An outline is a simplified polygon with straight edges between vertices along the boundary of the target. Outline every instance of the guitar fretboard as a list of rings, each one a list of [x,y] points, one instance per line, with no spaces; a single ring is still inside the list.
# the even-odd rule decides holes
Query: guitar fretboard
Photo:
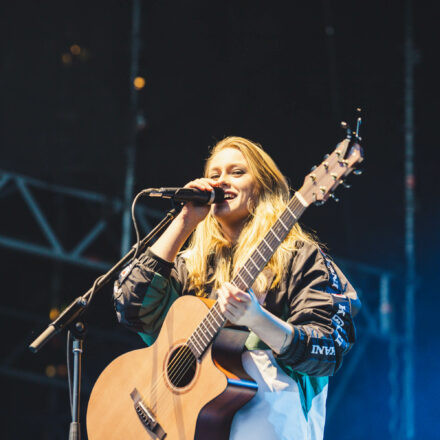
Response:
[[[232,283],[241,290],[246,291],[251,287],[260,273],[264,268],[280,245],[303,213],[306,208],[300,201],[298,197],[294,195],[283,212],[271,228],[233,279]],[[199,325],[188,340],[187,344],[196,358],[200,358],[205,351],[213,341],[215,337],[224,325],[226,320],[221,311],[217,301],[212,307],[207,315]]]

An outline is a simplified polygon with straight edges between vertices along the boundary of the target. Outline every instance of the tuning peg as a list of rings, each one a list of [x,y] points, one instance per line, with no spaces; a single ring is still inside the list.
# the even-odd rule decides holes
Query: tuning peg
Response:
[[[315,165],[313,166],[312,167],[310,171],[312,172],[318,167]]]
[[[349,189],[347,188],[351,188],[351,185],[347,183],[345,183],[347,182],[343,180],[342,179],[341,184],[343,187]]]
[[[323,160],[324,160],[328,159],[329,155],[330,154],[326,154],[323,156]]]
[[[338,203],[339,202],[339,198],[338,198],[333,194],[335,193],[331,193],[330,196],[334,201],[334,202]]]
[[[321,206],[326,202],[324,201],[317,201],[313,203],[315,204],[313,205],[317,206]]]
[[[363,172],[363,170],[359,169],[357,169],[353,171],[353,174],[356,175],[361,175]]]

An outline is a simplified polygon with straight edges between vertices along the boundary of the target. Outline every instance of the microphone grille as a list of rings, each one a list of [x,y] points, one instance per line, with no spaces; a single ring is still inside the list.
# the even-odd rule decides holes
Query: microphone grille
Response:
[[[225,193],[223,189],[219,187],[214,187],[214,194],[215,194],[213,203],[216,203],[221,202],[225,200]]]

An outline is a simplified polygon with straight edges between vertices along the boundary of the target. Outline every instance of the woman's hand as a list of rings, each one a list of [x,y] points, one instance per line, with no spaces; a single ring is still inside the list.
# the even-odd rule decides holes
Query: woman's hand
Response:
[[[256,334],[264,342],[277,353],[282,353],[292,342],[294,332],[293,327],[268,311],[261,306],[253,292],[246,293],[229,283],[224,283],[218,291],[218,300],[221,310],[226,318],[233,324],[246,326]]]
[[[185,242],[196,227],[208,214],[210,210],[210,205],[197,205],[193,203],[186,203],[178,215],[158,239],[151,247],[151,251],[159,257],[170,262],[174,262],[178,253]],[[213,179],[202,178],[191,181],[184,187],[210,191],[214,189],[212,188],[219,185]]]
[[[180,214],[179,215],[190,227],[195,228],[208,214],[210,210],[210,205],[200,205],[190,202],[189,202],[184,205]],[[198,189],[204,191],[212,191],[214,187],[219,186],[215,180],[207,178],[200,178],[189,182],[183,187],[186,188]]]
[[[230,283],[224,283],[218,291],[218,300],[220,308],[225,317],[233,324],[246,326],[251,329],[259,319],[262,311],[262,308],[252,290],[248,293],[239,289]]]

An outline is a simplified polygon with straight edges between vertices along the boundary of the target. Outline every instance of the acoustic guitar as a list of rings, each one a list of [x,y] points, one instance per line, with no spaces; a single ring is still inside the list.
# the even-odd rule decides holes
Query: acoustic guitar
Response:
[[[99,377],[91,393],[87,413],[87,429],[89,440],[164,440],[228,440],[233,415],[256,394],[257,385],[244,371],[241,364],[241,356],[248,333],[225,327],[226,320],[221,311],[218,302],[192,296],[182,296],[173,303],[165,319],[158,337],[152,346],[123,354],[110,363]],[[359,144],[348,136],[336,148],[318,167],[314,167],[306,177],[300,190],[295,193],[283,212],[231,282],[243,291],[248,290],[280,244],[309,205],[323,203],[363,159],[363,151]]]

